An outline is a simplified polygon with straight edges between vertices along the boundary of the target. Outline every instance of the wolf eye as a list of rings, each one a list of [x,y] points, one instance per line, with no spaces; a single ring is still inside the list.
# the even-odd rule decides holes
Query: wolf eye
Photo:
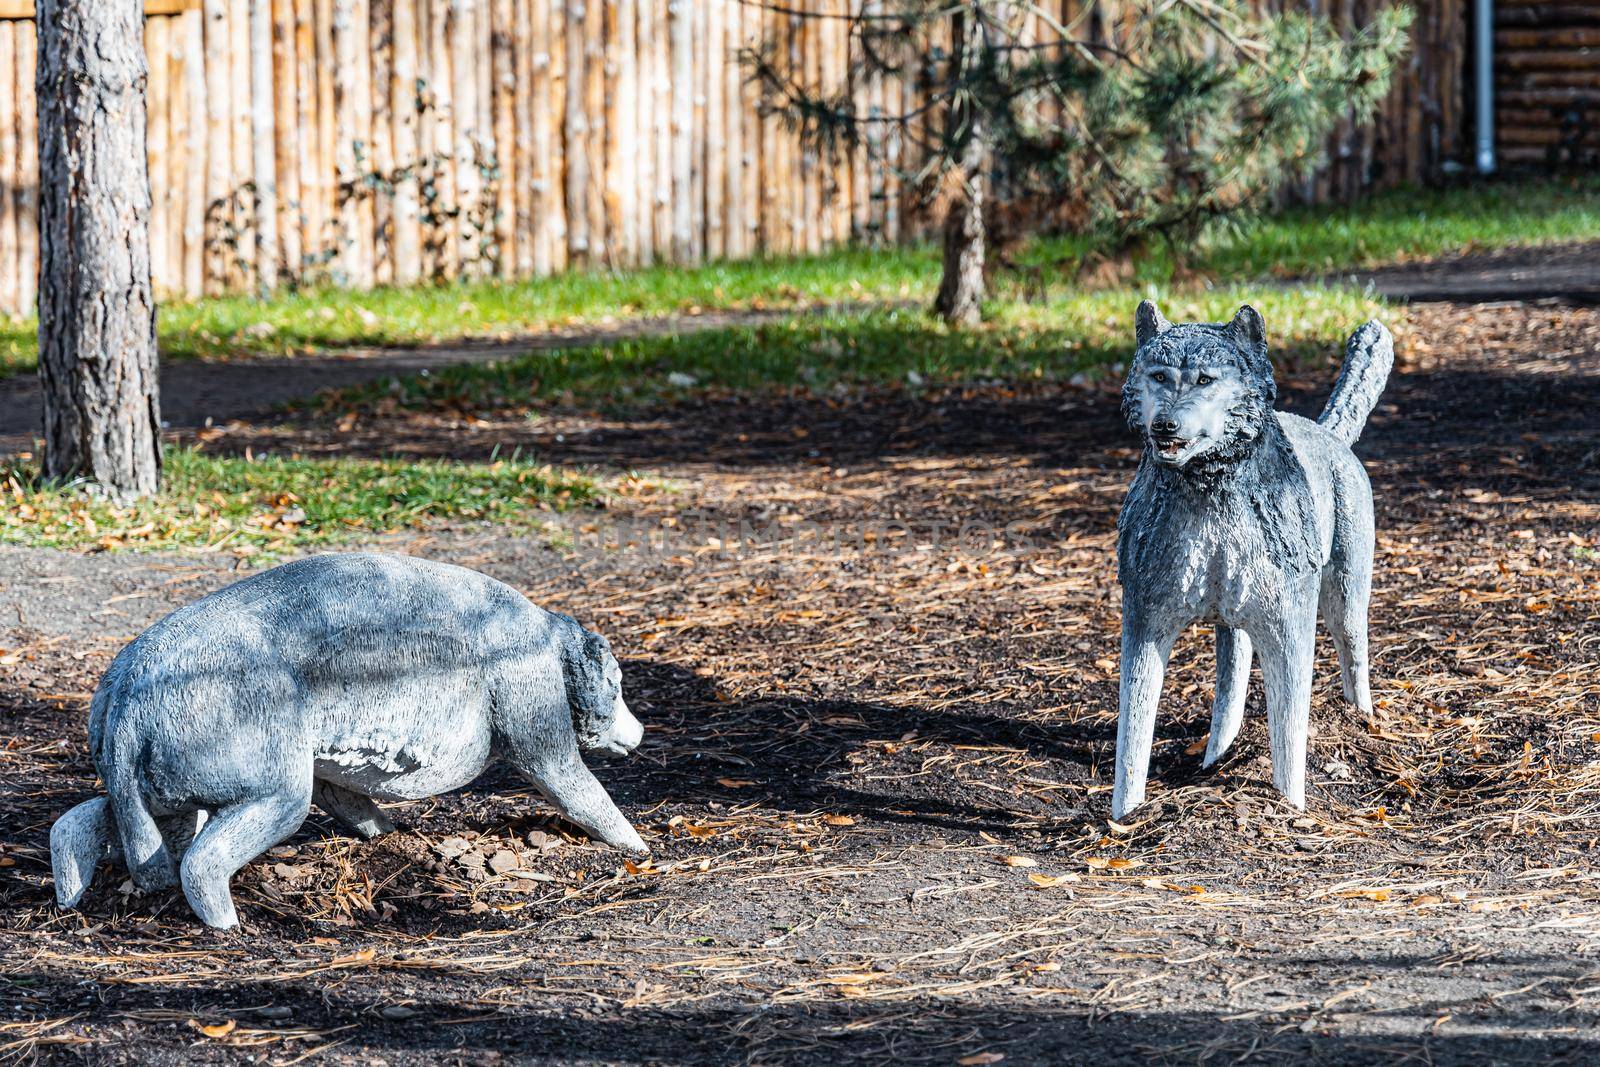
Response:
[[[1197,377],[1197,384],[1203,386],[1211,384],[1215,379],[1208,375],[1202,374]]]

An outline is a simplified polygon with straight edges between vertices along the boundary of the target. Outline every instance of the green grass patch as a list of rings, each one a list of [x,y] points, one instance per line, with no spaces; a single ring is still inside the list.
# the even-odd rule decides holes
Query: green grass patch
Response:
[[[1478,183],[1448,188],[1405,187],[1381,191],[1351,204],[1300,208],[1232,223],[1220,222],[1188,254],[1186,266],[1201,275],[1233,282],[1265,277],[1298,278],[1399,264],[1445,254],[1572,241],[1600,239],[1600,177],[1571,178]],[[1053,237],[1033,243],[1018,259],[1030,271],[1048,271],[1076,263],[1086,246],[1082,240]],[[1171,250],[1159,248],[1135,271],[1138,282],[1167,282],[1175,273]]]
[[[250,295],[163,302],[157,315],[161,355],[169,359],[288,355],[330,348],[413,345],[466,338],[510,337],[562,327],[703,311],[763,308],[783,309],[813,303],[923,299],[937,282],[937,259],[924,247],[877,250],[843,249],[821,256],[716,263],[688,269],[663,266],[628,272],[579,271],[519,282],[493,281],[356,290],[322,289],[278,293],[264,300]],[[36,321],[30,319],[0,320],[0,378],[33,370],[37,360]]]
[[[270,558],[289,551],[377,534],[458,522],[485,522],[512,529],[534,529],[554,511],[593,502],[606,490],[588,475],[517,461],[476,464],[452,462],[216,456],[186,447],[166,450],[162,493],[124,506],[85,494],[79,486],[45,483],[32,460],[0,464],[0,492],[10,497],[0,515],[0,542],[61,548],[142,549],[191,549]]]
[[[748,392],[790,388],[821,391],[837,386],[890,385],[913,387],[988,380],[1015,381],[1058,379],[1094,373],[1131,355],[1133,310],[1141,294],[1112,291],[1077,294],[1041,303],[996,305],[983,327],[951,330],[920,310],[900,309],[793,318],[779,322],[543,352],[501,363],[458,366],[393,382],[374,383],[323,394],[313,404],[325,412],[360,410],[380,414],[400,408],[441,412],[515,411],[549,405],[636,408],[688,399],[708,391]],[[1396,310],[1346,287],[1219,291],[1192,293],[1150,291],[1173,321],[1229,319],[1243,301],[1255,303],[1266,318],[1276,353],[1286,362],[1320,362],[1338,356],[1350,331],[1371,316],[1396,319]]]
[[[843,249],[819,256],[720,263],[689,269],[661,266],[632,272],[575,272],[523,282],[490,281],[367,291],[321,290],[164,303],[160,310],[158,328],[162,355],[170,359],[289,354],[356,346],[410,345],[471,337],[511,337],[556,328],[670,314],[860,301],[929,300],[939,278],[938,251],[925,245],[881,250]],[[1456,251],[1600,238],[1600,177],[1469,185],[1443,190],[1392,189],[1350,205],[1296,210],[1235,225],[1219,225],[1189,257],[1189,266],[1203,275],[1232,283],[1270,276],[1296,277],[1396,263]],[[1070,301],[1077,290],[1072,272],[1085,244],[1070,238],[1034,242],[1019,255],[1020,274],[999,281],[996,300],[1012,300],[1042,293]],[[36,325],[32,319],[0,320],[0,378],[29,371],[36,365]],[[1175,274],[1170,254],[1159,249],[1137,271],[1137,284],[1167,286]]]

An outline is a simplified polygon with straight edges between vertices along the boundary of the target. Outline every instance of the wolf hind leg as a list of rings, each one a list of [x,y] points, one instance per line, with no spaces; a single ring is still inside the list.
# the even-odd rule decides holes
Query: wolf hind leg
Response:
[[[316,780],[313,784],[312,799],[316,806],[349,831],[366,840],[394,831],[395,827],[370,798],[324,780]]]
[[[181,879],[185,895],[195,914],[209,927],[225,929],[238,925],[229,885],[231,878],[243,865],[291,835],[303,822],[311,804],[309,774],[305,779],[284,787],[278,792],[223,808],[208,819],[183,858]]]
[[[1202,765],[1209,768],[1224,755],[1237,737],[1242,721],[1254,648],[1247,633],[1241,629],[1218,625],[1216,630],[1218,671],[1210,735]]]
[[[1373,711],[1371,694],[1368,640],[1368,616],[1371,576],[1369,560],[1366,566],[1341,566],[1334,568],[1324,577],[1321,593],[1321,611],[1338,655],[1343,696],[1346,702],[1353,704],[1365,715],[1370,716]]]
[[[107,798],[100,796],[75,806],[55,821],[49,835],[54,888],[58,905],[64,908],[74,908],[91,884],[97,867],[102,861],[120,855],[116,827]]]

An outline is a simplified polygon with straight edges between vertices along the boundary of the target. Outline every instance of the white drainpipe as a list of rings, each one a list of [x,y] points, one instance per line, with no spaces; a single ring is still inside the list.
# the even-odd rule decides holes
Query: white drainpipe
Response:
[[[1476,165],[1480,174],[1492,174],[1496,167],[1494,139],[1493,86],[1493,0],[1474,0],[1475,44],[1474,66],[1476,89]]]

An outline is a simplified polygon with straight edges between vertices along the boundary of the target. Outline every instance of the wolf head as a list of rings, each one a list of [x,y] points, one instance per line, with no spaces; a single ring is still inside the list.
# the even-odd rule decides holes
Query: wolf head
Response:
[[[562,663],[567,694],[580,749],[586,752],[597,752],[620,756],[630,753],[642,740],[643,728],[624,702],[621,691],[621,669],[604,637],[584,629],[567,616],[558,616],[565,624],[560,635]]]
[[[1253,307],[1243,306],[1227,324],[1200,323],[1172,325],[1148,299],[1136,310],[1136,351],[1123,392],[1122,411],[1131,428],[1141,435],[1147,456],[1162,467],[1183,471],[1214,468],[1247,455],[1267,427],[1277,397],[1267,349],[1263,319]]]

